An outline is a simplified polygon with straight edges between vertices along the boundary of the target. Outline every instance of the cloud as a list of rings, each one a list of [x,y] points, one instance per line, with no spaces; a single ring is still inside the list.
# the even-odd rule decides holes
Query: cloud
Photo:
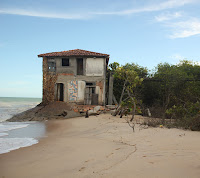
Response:
[[[60,13],[44,12],[37,11],[35,10],[31,10],[17,9],[3,8],[5,9],[0,9],[0,14],[7,14],[16,15],[31,16],[36,17],[51,18],[68,19],[85,19],[89,18],[89,16],[81,14],[74,14]]]
[[[176,65],[180,63],[180,61],[182,61],[188,59],[180,54],[176,53],[168,57],[168,62],[171,64]]]
[[[178,62],[182,60],[186,59],[186,58],[179,54],[175,54],[171,56],[170,55],[170,59],[175,60],[174,63],[175,61]]]
[[[184,38],[196,35],[199,35],[200,33],[200,20],[195,18],[185,21],[178,22],[169,24],[167,25],[172,28],[173,32],[171,36],[170,34],[170,38],[174,39],[177,38]]]
[[[182,14],[181,12],[177,12],[173,13],[170,13],[172,14],[168,13],[162,14],[155,17],[155,20],[159,22],[162,22],[171,20],[179,18],[183,15]]]
[[[119,11],[110,11],[104,12],[106,11],[98,12],[94,12],[87,10],[84,11],[86,12],[72,13],[66,13],[48,12],[44,10],[43,11],[33,10],[29,10],[13,8],[0,8],[0,14],[7,14],[16,15],[31,16],[36,17],[51,18],[70,19],[86,19],[91,18],[97,15],[127,15],[137,13],[149,12],[165,10],[165,9],[169,9],[183,6],[184,5],[196,2],[198,0],[167,0],[167,1],[156,4],[150,5],[145,7],[128,9]]]
[[[156,4],[148,6],[141,8],[135,8],[127,10],[120,11],[106,12],[96,12],[96,14],[103,15],[125,15],[137,13],[148,12],[159,11],[173,8],[180,7],[184,5],[189,4],[196,2],[196,0],[169,0],[164,2],[163,2],[159,4]]]

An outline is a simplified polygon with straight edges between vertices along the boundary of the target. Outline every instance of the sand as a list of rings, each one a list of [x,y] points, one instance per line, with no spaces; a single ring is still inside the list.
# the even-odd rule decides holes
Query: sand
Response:
[[[8,178],[11,177],[29,178],[36,177],[60,178],[87,177],[131,177],[162,177],[200,177],[200,132],[185,131],[178,129],[154,128],[141,128],[139,124],[136,125],[136,129],[134,133],[125,120],[118,117],[114,117],[108,114],[103,114],[98,116],[91,116],[87,118],[82,117],[64,120],[60,120],[48,121],[47,137],[43,139],[37,144],[29,147],[23,148],[0,155],[0,177]]]

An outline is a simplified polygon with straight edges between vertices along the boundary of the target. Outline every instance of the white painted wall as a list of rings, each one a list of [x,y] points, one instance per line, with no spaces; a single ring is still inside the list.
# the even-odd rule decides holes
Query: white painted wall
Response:
[[[102,58],[87,58],[86,61],[86,76],[103,76],[104,74],[104,60],[106,59]]]
[[[86,84],[85,81],[78,81],[78,96],[77,101],[82,102],[84,102],[85,88]]]

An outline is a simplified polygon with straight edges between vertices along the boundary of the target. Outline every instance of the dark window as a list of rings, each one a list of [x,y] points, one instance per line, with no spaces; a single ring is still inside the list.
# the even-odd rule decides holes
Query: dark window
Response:
[[[69,66],[69,58],[62,58],[62,66]]]
[[[54,71],[56,70],[56,66],[55,62],[48,62],[48,67],[49,71],[55,72]]]
[[[88,87],[90,87],[88,86],[93,87],[91,86],[96,87],[96,83],[94,82],[86,82],[86,86]]]
[[[91,88],[91,92],[94,93],[95,93],[96,83],[94,82],[86,82],[86,87]]]
[[[83,58],[77,58],[77,75],[83,75]]]

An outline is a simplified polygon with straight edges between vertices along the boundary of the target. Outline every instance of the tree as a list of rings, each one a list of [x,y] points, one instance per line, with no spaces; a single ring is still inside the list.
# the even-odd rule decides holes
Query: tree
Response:
[[[147,80],[143,81],[142,91],[143,101],[146,105],[151,106],[158,107],[162,108],[162,117],[164,123],[164,118],[174,118],[180,119],[185,117],[189,118],[194,116],[200,110],[198,102],[200,102],[200,66],[190,61],[183,60],[185,61],[180,61],[180,63],[176,65],[171,65],[167,63],[159,64],[156,69],[156,72]],[[155,109],[157,111],[159,110]]]
[[[115,81],[114,79],[115,86],[118,85],[118,86],[120,85],[121,86],[117,88],[118,90],[121,89],[121,94],[119,98],[118,106],[114,114],[113,115],[115,116],[119,113],[120,109],[123,113],[122,108],[125,108],[131,110],[132,114],[132,117],[129,123],[133,121],[136,109],[137,100],[136,97],[135,93],[136,87],[142,83],[143,79],[144,78],[139,77],[138,73],[136,70],[137,66],[134,64],[127,64],[123,66],[119,66],[119,65],[115,68],[114,69],[114,75]],[[132,127],[133,129],[134,131],[134,127]],[[139,69],[138,70],[139,72]]]

